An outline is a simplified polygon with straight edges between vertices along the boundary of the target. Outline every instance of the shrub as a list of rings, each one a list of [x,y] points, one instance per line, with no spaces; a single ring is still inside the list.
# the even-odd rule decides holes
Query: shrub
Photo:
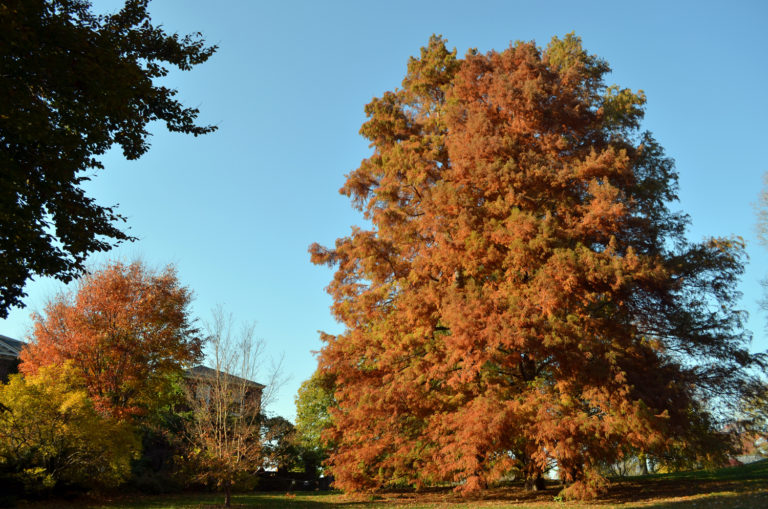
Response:
[[[0,385],[0,466],[9,476],[23,482],[26,492],[47,491],[59,485],[79,486],[85,488],[107,487],[121,484],[130,474],[130,463],[140,449],[139,442],[130,426],[99,415],[88,396],[81,379],[70,363],[43,367],[33,376],[12,375],[6,385]]]

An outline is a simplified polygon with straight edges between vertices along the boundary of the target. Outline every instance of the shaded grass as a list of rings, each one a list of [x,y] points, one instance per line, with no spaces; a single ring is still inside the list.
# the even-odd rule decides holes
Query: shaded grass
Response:
[[[469,509],[476,507],[528,509],[560,508],[567,509],[615,508],[628,509],[681,509],[687,507],[706,508],[755,509],[768,508],[768,459],[754,464],[711,471],[700,471],[638,477],[614,480],[607,494],[601,500],[586,503],[578,502],[554,502],[561,487],[552,484],[539,493],[527,492],[519,485],[488,490],[475,498],[463,498],[446,489],[431,489],[416,493],[408,491],[385,493],[372,497],[348,497],[338,492],[254,493],[233,495],[233,508],[296,509],[326,509],[335,507],[353,509]],[[211,509],[220,507],[224,497],[219,494],[204,493],[158,496],[132,496],[96,499],[83,499],[71,502],[51,502],[32,504],[20,504],[21,508],[49,509],[56,508],[69,509],[79,507],[90,509]]]

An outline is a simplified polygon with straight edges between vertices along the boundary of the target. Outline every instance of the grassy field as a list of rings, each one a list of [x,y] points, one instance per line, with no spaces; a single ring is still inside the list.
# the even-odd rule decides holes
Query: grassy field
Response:
[[[577,509],[598,508],[602,509],[617,508],[675,509],[687,507],[757,509],[768,508],[768,459],[754,464],[708,472],[692,472],[621,479],[613,482],[608,493],[600,500],[587,503],[553,501],[560,488],[553,485],[542,492],[530,493],[517,486],[493,489],[476,498],[466,499],[445,490],[431,490],[419,493],[408,492],[386,493],[370,498],[349,498],[340,493],[326,492],[266,493],[241,494],[233,497],[232,508],[297,509],[322,509],[338,507],[352,509],[392,509],[397,508],[420,509],[469,509],[474,507],[529,509],[560,508]],[[82,500],[67,503],[23,504],[18,507],[42,509],[83,507],[93,509],[211,509],[220,507],[223,497],[215,494],[187,494],[174,496],[128,497],[96,501]]]

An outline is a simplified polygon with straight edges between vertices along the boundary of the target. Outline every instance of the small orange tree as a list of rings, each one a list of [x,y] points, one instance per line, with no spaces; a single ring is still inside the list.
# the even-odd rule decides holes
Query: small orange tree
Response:
[[[281,383],[281,365],[273,366],[270,373],[263,373],[265,341],[254,338],[254,325],[246,325],[238,332],[234,331],[232,317],[218,309],[207,329],[207,339],[212,367],[199,367],[194,370],[187,386],[187,402],[193,416],[185,431],[192,447],[189,456],[191,466],[197,470],[199,480],[212,483],[225,494],[225,507],[230,507],[232,490],[236,488],[252,488],[256,481],[255,473],[264,464],[267,454],[263,430],[265,406],[272,400]],[[255,382],[262,375],[267,377],[266,385]]]
[[[174,268],[170,266],[157,273],[140,262],[128,263],[112,262],[78,280],[76,290],[58,295],[49,301],[42,316],[35,313],[32,341],[22,352],[20,370],[26,374],[36,373],[42,366],[70,361],[80,374],[90,395],[99,411],[118,418],[132,418],[145,415],[159,404],[158,394],[171,392],[168,387],[183,368],[201,357],[202,340],[190,317],[189,305],[192,297],[190,290],[180,284]]]
[[[701,432],[713,433],[713,417],[697,398],[733,399],[752,380],[745,369],[763,362],[748,352],[735,286],[743,269],[744,247],[739,239],[710,239],[693,244],[684,237],[688,217],[668,207],[676,199],[677,179],[673,164],[650,134],[639,131],[645,95],[605,84],[608,63],[584,51],[579,38],[569,35],[542,48],[519,41],[503,51],[483,54],[471,49],[462,61],[437,36],[410,62],[401,88],[369,102],[361,134],[371,141],[374,153],[350,173],[342,190],[373,225],[369,230],[356,228],[333,247],[311,246],[312,262],[337,267],[328,289],[334,300],[332,311],[347,331],[336,336],[325,335],[319,366],[337,380],[330,438],[337,445],[330,458],[338,487],[364,491],[394,482],[425,483],[453,480],[462,491],[475,491],[513,471],[522,472],[533,486],[553,461],[570,487],[566,496],[594,496],[605,483],[597,468],[631,450],[659,454]]]

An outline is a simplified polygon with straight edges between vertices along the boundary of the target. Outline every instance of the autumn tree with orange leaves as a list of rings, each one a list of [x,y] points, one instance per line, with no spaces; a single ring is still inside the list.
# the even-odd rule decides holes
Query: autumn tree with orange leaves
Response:
[[[35,373],[43,366],[70,361],[83,380],[96,409],[104,414],[121,419],[136,419],[146,415],[163,402],[161,396],[180,374],[182,369],[201,358],[203,340],[190,316],[191,291],[179,283],[174,267],[169,266],[157,272],[139,262],[129,263],[113,262],[79,279],[74,291],[58,295],[49,301],[43,314],[35,314],[31,344],[22,351],[20,371],[26,374]]]
[[[701,461],[716,461],[727,447],[714,431],[716,417],[702,401],[729,402],[753,382],[747,368],[764,365],[763,356],[749,354],[735,287],[745,255],[739,238],[715,238],[692,244],[685,236],[688,217],[669,208],[677,198],[677,175],[672,161],[649,133],[640,131],[645,95],[604,83],[609,64],[583,50],[580,39],[570,34],[543,47],[520,41],[502,52],[470,50],[462,60],[437,36],[411,61],[401,87],[369,102],[361,134],[370,140],[374,153],[350,173],[342,190],[373,226],[355,229],[331,248],[311,245],[312,262],[337,268],[328,290],[334,300],[332,312],[347,328],[338,336],[324,335],[319,368],[337,380],[329,437],[337,445],[329,460],[338,487],[361,492],[401,482],[419,486],[448,481],[471,493],[515,472],[535,487],[548,467],[556,464],[570,497],[595,497],[606,483],[598,468],[631,453],[661,456],[683,449]]]

